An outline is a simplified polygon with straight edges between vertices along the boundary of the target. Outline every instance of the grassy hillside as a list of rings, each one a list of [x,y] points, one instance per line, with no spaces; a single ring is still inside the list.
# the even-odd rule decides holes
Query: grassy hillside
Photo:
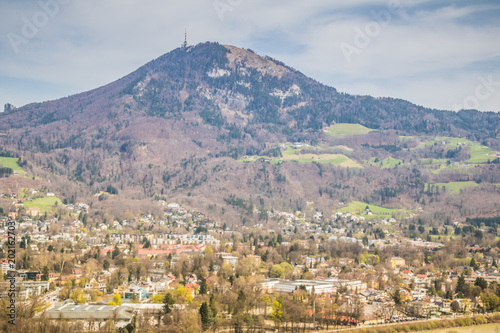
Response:
[[[462,138],[448,137],[437,137],[431,140],[422,140],[420,144],[416,147],[409,150],[414,150],[421,149],[425,147],[429,147],[439,145],[443,146],[443,149],[457,149],[458,147],[462,147],[462,149],[468,149],[470,153],[470,158],[465,162],[470,163],[486,163],[495,159],[495,155],[496,151],[490,149],[490,148],[483,145],[478,142],[476,142]],[[417,137],[400,137],[401,141],[412,139],[417,139]],[[433,161],[438,163],[438,160]]]
[[[316,147],[308,147],[309,153],[302,153],[303,148],[293,148],[293,144],[288,143],[281,149],[282,157],[256,156],[250,156],[239,159],[240,162],[254,162],[261,159],[269,160],[271,163],[276,164],[280,162],[294,161],[304,163],[308,163],[315,162],[335,165],[343,167],[356,168],[363,168],[363,166],[354,160],[342,154],[323,153],[324,149]],[[352,149],[344,146],[337,146],[338,149],[347,152],[352,151]]]
[[[375,205],[365,203],[357,201],[352,201],[346,206],[336,210],[333,212],[343,212],[343,213],[347,212],[358,216],[362,216],[367,219],[383,219],[390,218],[397,215],[409,213],[405,210],[386,208]],[[369,208],[373,215],[364,215],[363,213],[367,207]]]
[[[344,167],[359,168],[363,168],[360,164],[355,161],[350,159],[346,156],[341,154],[287,154],[282,158],[287,161],[296,161],[305,163],[310,162],[327,163],[337,165]]]
[[[471,181],[467,181],[465,182],[460,182],[440,183],[431,184],[429,185],[437,186],[439,189],[440,192],[444,186],[446,192],[455,193],[453,194],[459,193],[462,189],[478,187],[481,186],[475,182]],[[427,187],[429,184],[426,184]]]
[[[50,212],[54,207],[58,206],[62,206],[64,204],[56,197],[43,197],[45,198],[40,198],[29,201],[26,201],[23,203],[25,208],[38,208],[40,209],[40,213],[43,214],[46,212]]]
[[[286,149],[282,150],[283,160],[288,161],[296,161],[305,163],[312,162],[325,163],[332,164],[344,167],[357,168],[362,168],[362,165],[342,154],[330,154],[326,153],[322,154],[321,149],[317,149],[317,153],[302,153],[302,149],[293,149],[289,144]]]
[[[6,167],[11,168],[14,172],[18,172],[20,174],[18,175],[25,176],[26,174],[26,172],[17,164],[18,158],[6,157],[0,157],[0,165]]]
[[[367,134],[374,130],[365,127],[359,124],[354,124],[341,123],[333,125],[326,129],[326,132],[332,136],[336,136],[357,135]]]
[[[396,167],[398,165],[402,164],[402,161],[398,159],[393,158],[389,158],[380,160],[376,158],[371,158],[368,163],[370,164],[370,165],[379,167],[382,169],[388,169]]]

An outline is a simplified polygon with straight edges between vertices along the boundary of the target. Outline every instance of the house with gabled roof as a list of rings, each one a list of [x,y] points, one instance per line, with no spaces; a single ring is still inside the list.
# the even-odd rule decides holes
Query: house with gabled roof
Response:
[[[95,278],[91,278],[93,279],[88,283],[85,284],[85,289],[88,290],[94,290],[98,291],[105,292],[106,288],[106,283],[97,281]]]

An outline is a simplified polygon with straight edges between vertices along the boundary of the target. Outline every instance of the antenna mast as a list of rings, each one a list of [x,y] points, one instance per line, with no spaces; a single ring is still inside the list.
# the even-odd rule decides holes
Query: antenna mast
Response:
[[[187,48],[188,45],[187,40],[187,29],[185,29],[185,39],[183,45],[182,43],[182,48]]]

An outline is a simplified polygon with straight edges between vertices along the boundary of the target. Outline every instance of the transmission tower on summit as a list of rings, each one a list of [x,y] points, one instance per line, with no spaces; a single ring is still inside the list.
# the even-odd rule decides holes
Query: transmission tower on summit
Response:
[[[183,48],[187,48],[188,47],[187,38],[187,29],[185,29],[185,38],[184,42],[181,47]]]

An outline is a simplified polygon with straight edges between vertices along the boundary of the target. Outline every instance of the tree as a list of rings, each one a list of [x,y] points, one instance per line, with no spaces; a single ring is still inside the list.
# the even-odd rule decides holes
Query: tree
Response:
[[[457,286],[456,284],[455,292],[461,294],[463,294],[465,285],[465,277],[463,273],[462,275],[458,277]]]
[[[177,304],[190,304],[193,299],[192,291],[188,288],[185,287],[181,285],[181,286],[175,289],[174,296]]]
[[[245,294],[243,290],[240,290],[238,294],[237,300],[238,304],[238,308],[243,309],[244,309],[247,302],[246,301],[247,299]]]
[[[451,306],[451,310],[456,313],[460,311],[460,305],[458,301],[454,300],[453,302],[452,300]]]
[[[203,302],[200,308],[199,313],[200,313],[203,330],[208,330],[213,322],[213,317],[210,308],[206,302]]]
[[[483,278],[482,277],[478,277],[475,281],[474,285],[477,286],[479,286],[482,290],[486,289],[488,285],[487,281]]]
[[[86,299],[84,298],[84,294],[82,290],[80,289],[75,289],[70,295],[70,299],[76,303],[77,304],[82,304],[86,302]]]
[[[281,278],[285,271],[285,269],[280,265],[278,264],[274,264],[276,265],[273,265],[269,273],[269,276],[272,278]]]
[[[113,251],[112,252],[112,259],[116,259],[114,258],[117,257],[121,253],[118,247],[115,244],[115,247]]]
[[[399,289],[396,289],[393,294],[392,297],[392,298],[394,301],[396,305],[401,305],[402,302],[400,293]]]
[[[272,304],[272,311],[270,315],[270,317],[275,323],[277,327],[279,327],[282,319],[283,317],[283,308],[282,301],[280,297],[274,297]]]
[[[487,311],[496,311],[500,305],[500,298],[496,295],[492,293],[481,293],[481,299],[483,303],[484,307]]]
[[[293,268],[288,262],[283,262],[279,265],[283,268],[283,272],[282,276],[285,278],[291,278],[293,274],[294,269]]]
[[[279,234],[277,238],[277,243],[280,244],[283,242],[283,238],[281,234]]]
[[[474,258],[472,258],[470,262],[470,267],[474,269],[475,270],[477,270],[477,264]]]
[[[165,314],[170,314],[172,311],[173,306],[175,303],[175,301],[171,293],[167,293],[164,298],[163,300],[164,308],[163,306]]]
[[[48,281],[49,279],[49,268],[46,266],[44,266],[42,270],[42,275],[41,280],[44,281]]]
[[[383,321],[388,315],[384,306],[383,305],[379,305],[377,306],[376,306],[373,313],[375,316],[377,320],[377,324],[379,319],[380,320]]]
[[[364,312],[364,306],[361,301],[359,297],[355,297],[350,303],[345,303],[339,310],[342,315],[348,318],[350,322],[359,322],[359,320]]]
[[[199,292],[199,294],[207,294],[208,290],[208,285],[207,287],[206,279],[202,277],[201,280]]]
[[[185,333],[200,332],[199,321],[199,313],[188,309],[181,311],[177,310],[173,312],[173,316],[172,321],[168,328],[165,332]]]
[[[224,279],[228,279],[229,277],[233,275],[233,268],[228,262],[222,264],[219,270],[218,275],[224,278]]]
[[[163,301],[164,297],[160,294],[156,294],[151,297],[151,303],[155,304],[159,304],[163,303]]]
[[[210,298],[209,305],[212,312],[213,317],[216,317],[218,312],[217,309],[217,303],[216,303],[214,294],[212,293],[210,296]]]
[[[113,302],[117,304],[117,305],[121,305],[122,303],[120,294],[115,294],[113,297]]]
[[[303,316],[306,311],[305,304],[302,302],[297,302],[295,299],[283,298],[283,318],[285,322],[291,324],[291,332],[295,332],[294,326],[299,323]],[[327,311],[322,311],[325,312]]]

